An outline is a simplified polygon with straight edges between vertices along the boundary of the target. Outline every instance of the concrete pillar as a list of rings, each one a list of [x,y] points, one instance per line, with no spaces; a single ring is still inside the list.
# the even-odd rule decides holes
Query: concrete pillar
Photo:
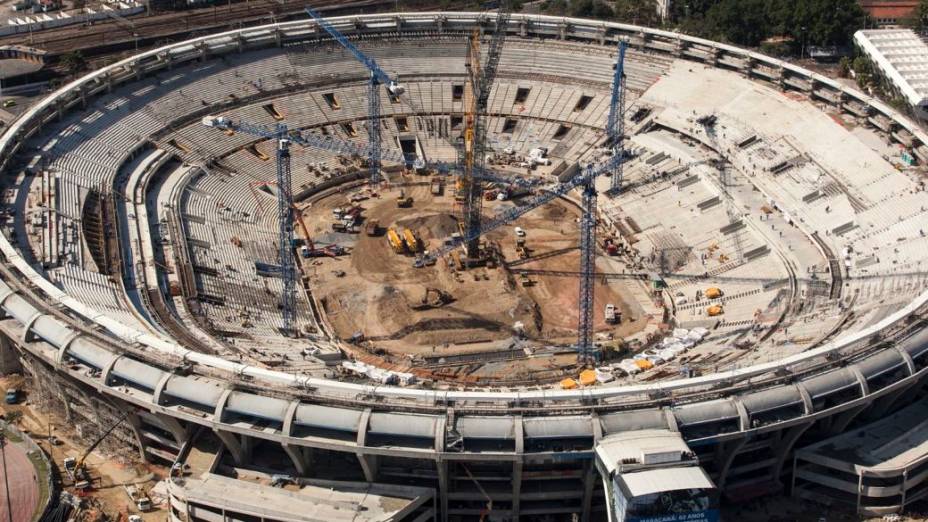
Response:
[[[134,407],[117,399],[111,402],[107,401],[106,404],[125,418],[125,422],[130,428],[133,433],[139,453],[140,458],[144,462],[148,462],[147,456],[145,449],[147,445],[146,440],[142,435],[141,430],[142,428],[141,421]],[[109,429],[108,425],[102,429]],[[95,408],[95,412],[100,411]]]
[[[301,447],[287,442],[283,442],[282,447],[292,461],[297,471],[300,476],[308,476],[309,472],[309,466],[305,455]],[[287,413],[286,413],[282,432],[285,437],[292,437],[293,424],[296,411],[300,403],[299,401],[295,400],[290,403]]]
[[[831,421],[829,429],[827,430],[828,436],[836,435],[842,433],[853,420],[863,411],[867,408],[868,404],[862,404],[837,414],[831,417]]]
[[[357,435],[357,450],[356,454],[363,471],[366,481],[371,483],[376,482],[378,461],[377,457],[373,455],[366,455],[363,451],[366,441],[366,436],[368,428],[370,416],[372,412],[370,408],[366,408],[362,414]]]
[[[598,474],[593,459],[584,462],[583,487],[582,509],[581,522],[588,522],[591,520],[592,508],[592,501],[594,489]],[[603,436],[602,426],[595,412],[591,417],[593,437],[593,448]]]
[[[441,460],[436,461],[439,486],[439,496],[441,519],[442,522],[448,522],[449,519],[448,512],[449,476],[448,462]]]
[[[187,441],[190,435],[188,428],[186,428],[174,417],[168,415],[158,414],[153,414],[166,430],[170,432],[180,448]]]
[[[804,433],[813,425],[815,421],[810,421],[805,423],[793,426],[786,430],[781,439],[773,449],[773,452],[776,459],[772,472],[772,480],[778,483],[787,456],[791,453],[793,448],[800,437]]]
[[[0,374],[4,374],[21,373],[23,368],[20,362],[19,355],[12,341],[4,334],[0,334]]]
[[[214,431],[230,454],[231,454],[236,465],[241,466],[248,464],[248,457],[238,438],[235,434],[218,429],[214,429]]]
[[[723,442],[717,445],[715,458],[719,471],[717,482],[717,486],[720,490],[723,489],[727,480],[728,474],[734,459],[748,441],[750,437],[742,437],[736,440]]]

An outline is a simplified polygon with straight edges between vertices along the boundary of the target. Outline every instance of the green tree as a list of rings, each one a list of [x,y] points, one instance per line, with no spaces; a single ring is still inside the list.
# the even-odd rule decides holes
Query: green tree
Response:
[[[847,56],[843,56],[840,60],[838,65],[839,69],[838,73],[839,77],[843,78],[847,78],[849,75],[851,67],[851,60]]]
[[[903,22],[903,24],[920,33],[925,33],[928,29],[928,0],[920,0],[918,4],[911,14]]]
[[[614,5],[615,17],[617,20],[637,25],[655,25],[659,20],[659,16],[656,7],[652,2],[639,0],[616,0]]]
[[[567,4],[566,0],[545,0],[541,5],[541,9],[544,13],[557,16],[562,16],[567,14]]]
[[[598,19],[609,19],[614,17],[615,13],[612,8],[601,0],[573,0],[570,5],[570,16]]]
[[[61,64],[69,74],[75,74],[85,69],[87,64],[85,59],[80,51],[72,51],[62,55],[60,62]]]

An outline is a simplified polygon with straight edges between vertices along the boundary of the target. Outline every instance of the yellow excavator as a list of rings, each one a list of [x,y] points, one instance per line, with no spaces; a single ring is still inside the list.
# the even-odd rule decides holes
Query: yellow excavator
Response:
[[[85,466],[85,460],[88,455],[111,433],[128,418],[131,412],[127,412],[100,435],[78,458],[70,457],[64,459],[63,466],[72,483],[76,489],[86,489],[90,487],[90,478]]]

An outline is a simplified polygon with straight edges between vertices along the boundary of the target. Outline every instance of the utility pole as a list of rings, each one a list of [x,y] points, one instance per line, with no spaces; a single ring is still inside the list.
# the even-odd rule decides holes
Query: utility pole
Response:
[[[2,455],[2,461],[6,498],[8,517],[8,522],[13,522],[12,513],[11,500],[9,488],[9,478],[7,470],[5,455],[6,438],[5,431],[0,430],[0,455]]]

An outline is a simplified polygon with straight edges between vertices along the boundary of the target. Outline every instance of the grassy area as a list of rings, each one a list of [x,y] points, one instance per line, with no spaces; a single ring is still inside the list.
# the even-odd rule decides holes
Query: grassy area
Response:
[[[5,428],[3,431],[5,437],[7,441],[14,443],[21,443],[23,440],[19,435]]]
[[[47,466],[46,461],[41,455],[34,453],[30,453],[28,457],[35,468],[38,479],[39,491],[39,499],[35,513],[33,514],[32,521],[36,522],[42,514],[42,510],[48,500],[50,494],[48,484],[48,479],[50,471]]]

